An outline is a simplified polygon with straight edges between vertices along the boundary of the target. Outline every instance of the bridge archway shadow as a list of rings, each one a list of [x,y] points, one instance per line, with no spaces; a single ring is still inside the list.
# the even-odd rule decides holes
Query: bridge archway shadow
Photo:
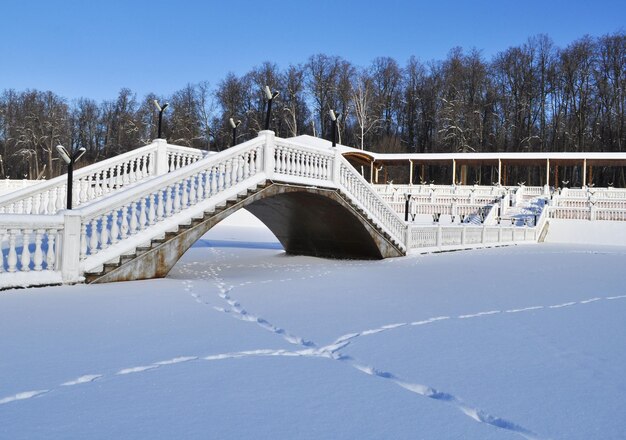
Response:
[[[209,230],[235,212],[244,207],[266,225],[279,240],[287,254],[344,259],[379,259],[404,255],[402,251],[395,245],[356,207],[350,203],[336,190],[272,182],[268,182],[256,190],[229,202],[200,219],[195,219],[188,225],[181,226],[177,232],[168,232],[163,240],[153,240],[149,250],[119,263],[115,267],[105,268],[104,272],[86,281],[98,283],[158,278],[165,277],[183,254]]]

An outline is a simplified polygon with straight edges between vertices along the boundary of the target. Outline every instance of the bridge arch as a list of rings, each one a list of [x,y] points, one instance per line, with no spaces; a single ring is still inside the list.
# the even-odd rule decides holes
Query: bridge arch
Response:
[[[176,232],[168,233],[164,239],[154,240],[148,250],[114,267],[105,268],[105,273],[86,280],[97,283],[148,279],[165,277],[186,251],[209,230],[236,211],[245,207],[271,230],[281,243],[288,254],[345,259],[379,259],[404,255],[402,251],[356,207],[340,194],[337,190],[273,182],[267,184],[232,201],[199,219],[194,219],[190,225],[184,225]]]

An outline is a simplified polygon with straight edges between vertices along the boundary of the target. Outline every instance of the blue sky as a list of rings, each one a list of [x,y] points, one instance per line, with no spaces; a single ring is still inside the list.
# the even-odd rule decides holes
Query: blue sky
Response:
[[[115,98],[120,88],[128,87],[142,96],[149,92],[167,95],[187,84],[207,80],[214,86],[230,71],[240,75],[264,61],[275,61],[280,67],[305,62],[310,55],[317,53],[342,56],[357,65],[364,66],[377,56],[392,56],[402,65],[412,54],[424,61],[444,58],[452,47],[479,48],[487,59],[510,46],[521,44],[530,36],[542,33],[549,34],[557,45],[563,46],[586,34],[597,36],[624,30],[626,23],[626,2],[609,0],[586,1],[488,0],[458,1],[441,0],[432,2],[413,1],[291,0],[268,1],[122,0],[97,1],[83,0],[3,0],[0,4],[0,90],[34,88],[53,91],[70,99],[85,96],[98,100]]]

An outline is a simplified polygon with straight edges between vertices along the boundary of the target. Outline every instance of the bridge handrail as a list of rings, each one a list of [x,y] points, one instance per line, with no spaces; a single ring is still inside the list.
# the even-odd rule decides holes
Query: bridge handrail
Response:
[[[190,165],[154,179],[146,181],[106,198],[71,212],[76,219],[75,232],[80,238],[79,247],[75,246],[71,252],[77,267],[80,260],[82,270],[89,270],[116,256],[102,251],[119,242],[123,248],[131,250],[170,228],[175,228],[195,215],[202,215],[210,206],[209,200],[219,195],[221,200],[232,195],[231,192],[243,185],[249,186],[249,178],[265,179],[264,174],[263,152],[264,138],[257,138],[224,151],[207,157]],[[78,267],[68,278],[80,276]],[[182,210],[193,209],[185,214],[178,215]]]
[[[351,195],[355,200],[364,210],[373,216],[375,221],[398,243],[401,248],[407,249],[406,236],[407,226],[400,216],[396,213],[370,185],[352,166],[345,158],[337,154],[335,161],[336,169],[339,175],[335,176],[344,191]]]
[[[122,154],[76,170],[73,174],[73,206],[77,207],[121,188],[140,181],[158,174],[163,174],[194,162],[203,156],[205,152],[191,148],[169,144],[163,140],[156,140],[150,144]],[[65,208],[67,185],[67,173],[60,176],[14,192],[0,196],[0,213],[53,214]],[[164,162],[159,166],[158,161]]]
[[[80,209],[74,210],[80,213],[81,217],[90,218],[103,214],[108,209],[113,206],[121,206],[130,203],[139,196],[154,192],[164,187],[169,186],[184,179],[197,174],[201,170],[206,170],[207,167],[214,166],[214,162],[219,162],[237,155],[244,151],[263,144],[263,140],[259,138],[255,138],[239,145],[209,156],[190,165],[178,169],[167,174],[167,177],[156,180],[145,181],[117,194],[90,204]]]

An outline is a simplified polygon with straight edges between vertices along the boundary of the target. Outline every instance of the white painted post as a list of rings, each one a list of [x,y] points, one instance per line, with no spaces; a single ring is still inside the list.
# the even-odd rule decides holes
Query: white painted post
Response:
[[[453,186],[456,185],[456,163],[455,159],[452,159],[452,168],[453,166],[452,173],[452,184]]]
[[[79,281],[80,243],[81,245],[81,218],[80,213],[67,209],[64,213],[64,226],[62,243],[61,268],[63,282],[75,282]]]
[[[407,251],[410,250],[411,244],[410,237],[411,239],[411,227],[408,223],[406,226],[405,233],[405,246]]]
[[[275,149],[275,133],[270,130],[264,130],[259,132],[259,136],[265,136],[265,141],[263,145],[263,169],[268,179],[272,178],[274,173],[275,163],[274,153]]]
[[[438,225],[437,230],[436,245],[437,247],[441,247],[442,243],[442,226],[440,225]]]
[[[483,243],[484,245],[486,238],[486,227],[487,226],[483,225],[481,233],[481,243]]]
[[[340,152],[339,152],[336,148],[334,152],[333,165],[333,177],[332,175],[333,183],[337,186],[339,186],[341,181],[340,176],[340,170],[341,162],[340,158],[342,157]]]
[[[466,241],[466,227],[463,227],[461,231],[461,244],[464,245],[465,245]]]
[[[550,161],[548,157],[546,160],[546,181],[544,189],[544,195],[549,195],[550,191]]]
[[[167,157],[167,141],[164,139],[156,139],[154,142],[156,143],[157,149],[155,156],[156,158],[156,176],[167,174],[169,171],[169,167]]]

